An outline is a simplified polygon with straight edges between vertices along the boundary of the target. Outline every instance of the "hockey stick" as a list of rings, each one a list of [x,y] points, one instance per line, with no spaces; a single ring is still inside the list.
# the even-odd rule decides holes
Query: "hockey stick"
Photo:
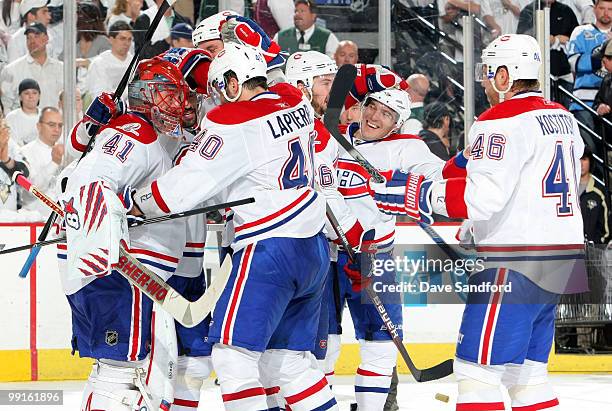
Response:
[[[255,201],[253,197],[224,203],[212,205],[183,212],[170,214],[143,220],[131,222],[127,227],[131,228],[158,223],[199,214],[203,214],[212,211],[253,203]],[[52,202],[48,197],[29,182],[23,175],[18,184],[25,188],[30,187],[32,194],[52,209],[54,214],[63,216],[63,210],[57,204]],[[66,241],[65,237],[42,241],[35,243],[3,250],[0,247],[0,254],[7,254],[30,249],[58,243]]]
[[[209,212],[238,206],[255,202],[253,198],[245,198],[247,199],[238,200],[230,202],[222,203],[195,209],[184,212],[165,215],[149,219],[138,221],[133,221],[128,224],[128,228],[132,228],[186,217],[198,214],[204,214]],[[49,245],[65,242],[66,238],[65,237],[55,238],[55,239],[40,241],[33,244],[28,244],[4,250],[0,247],[0,255],[12,253],[31,249],[35,247],[43,247]]]
[[[124,92],[140,58],[141,53],[149,43],[161,20],[166,11],[177,1],[175,0],[164,0],[161,4],[145,35],[143,43],[136,51],[117,87],[113,96],[116,102]],[[25,278],[30,270],[40,250],[39,246],[31,249],[30,253],[19,274],[20,277]],[[38,242],[43,242],[47,237],[51,227],[55,221],[56,213],[51,213],[48,218],[43,229],[38,237]],[[90,132],[94,135],[88,142],[85,149],[81,155],[79,161],[91,150],[95,141],[95,137],[100,127],[99,125],[93,125]]]
[[[186,327],[192,327],[204,320],[216,303],[231,273],[231,259],[226,259],[215,279],[207,289],[204,295],[194,302],[190,302],[168,284],[160,277],[146,267],[135,258],[120,243],[120,257],[118,263],[112,266],[132,284],[168,312],[178,321]],[[38,199],[51,208],[53,213],[63,217],[65,212],[45,194],[32,185],[22,174],[15,179]],[[168,215],[149,220],[149,224],[171,219]],[[173,218],[179,218],[194,214],[193,211],[175,214]],[[242,200],[242,203],[252,203],[253,199]],[[224,204],[221,208],[226,208],[228,204]]]
[[[334,138],[347,153],[357,161],[357,163],[365,169],[376,183],[384,183],[386,180],[374,166],[342,135],[338,129],[340,121],[340,115],[346,98],[357,76],[357,68],[353,65],[345,64],[339,68],[332,85],[329,96],[328,106],[324,116],[324,124],[327,129]],[[450,258],[456,260],[461,259],[458,253],[453,250],[432,227],[419,221],[418,224],[432,239],[435,243],[439,245]]]
[[[408,353],[399,336],[398,330],[387,312],[385,307],[380,298],[373,288],[372,283],[368,281],[365,290],[368,297],[375,306],[385,326],[404,361],[407,365],[411,373],[417,382],[426,382],[443,378],[453,373],[453,359],[449,359],[432,367],[424,369],[417,368]],[[326,205],[326,214],[329,221],[338,238],[339,238],[351,261],[356,261],[355,251],[351,247],[345,234],[339,224],[329,205]]]

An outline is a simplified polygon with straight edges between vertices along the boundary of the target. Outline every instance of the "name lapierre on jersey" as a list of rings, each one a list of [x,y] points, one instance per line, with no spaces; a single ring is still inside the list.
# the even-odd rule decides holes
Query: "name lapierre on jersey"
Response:
[[[295,109],[281,115],[277,115],[274,119],[267,120],[266,122],[274,138],[276,139],[312,124],[314,123],[307,108],[306,104],[302,104]],[[276,128],[273,123],[276,122]],[[294,131],[293,125],[296,127]]]

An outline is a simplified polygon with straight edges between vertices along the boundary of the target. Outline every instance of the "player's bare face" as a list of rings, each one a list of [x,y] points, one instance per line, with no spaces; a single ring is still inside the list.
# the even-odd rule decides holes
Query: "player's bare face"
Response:
[[[196,106],[197,108],[197,96],[195,92],[190,92],[189,98],[186,102],[183,115],[183,119],[182,126],[185,128],[192,128],[196,125],[197,119]]]
[[[319,115],[323,115],[327,108],[328,101],[331,88],[335,75],[336,74],[328,74],[326,75],[318,76],[313,80],[312,95],[312,105],[315,110]]]
[[[223,41],[221,40],[208,40],[198,44],[198,48],[202,49],[210,53],[213,58],[224,48]]]
[[[361,126],[360,130],[361,134],[361,140],[370,141],[381,139],[391,133],[396,126],[397,120],[397,114],[390,108],[374,100],[370,100],[364,108],[362,112]]]

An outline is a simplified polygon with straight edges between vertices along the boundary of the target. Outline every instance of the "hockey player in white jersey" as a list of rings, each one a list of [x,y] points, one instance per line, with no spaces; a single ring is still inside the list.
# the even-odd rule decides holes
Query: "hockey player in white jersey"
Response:
[[[318,185],[317,189],[323,194],[332,211],[339,219],[340,225],[350,242],[358,249],[364,233],[364,229],[347,206],[342,196],[338,191],[335,163],[338,156],[338,144],[331,136],[321,120],[327,107],[327,102],[337,67],[334,61],[325,54],[315,51],[294,53],[288,58],[285,73],[288,82],[301,90],[312,105],[316,117],[314,122],[315,136],[314,146],[315,150],[315,180]],[[335,320],[331,322],[334,327],[329,336],[320,336],[315,347],[315,355],[321,362],[321,367],[331,384],[334,373],[334,364],[340,353],[340,337]],[[328,302],[333,304],[334,300],[333,289],[338,283],[336,272],[332,273],[336,258],[336,247],[331,245],[332,262],[326,288],[326,298],[323,304],[324,310]],[[326,231],[328,236],[335,238],[334,231],[328,227]],[[323,316],[322,320],[327,319],[327,313]],[[326,357],[333,359],[326,361]],[[326,344],[323,337],[327,339]]]
[[[558,410],[559,402],[547,378],[547,362],[553,339],[556,302],[560,294],[585,291],[582,222],[578,200],[579,163],[584,147],[575,119],[565,108],[542,97],[538,81],[541,56],[538,44],[531,36],[511,34],[498,37],[482,52],[482,64],[476,68],[492,108],[481,115],[470,130],[467,143],[471,146],[466,177],[434,182],[423,180],[421,176],[396,172],[387,184],[372,184],[378,203],[389,209],[426,220],[433,212],[455,218],[468,218],[473,221],[473,234],[477,250],[485,259],[485,270],[469,276],[469,284],[475,286],[493,284],[501,287],[483,292],[469,292],[458,339],[454,372],[460,386],[456,410],[504,410],[503,384],[508,391],[514,410]]]
[[[73,346],[80,356],[94,358],[96,362],[85,390],[82,409],[131,410],[139,405],[157,408],[162,398],[167,405],[173,402],[172,381],[176,365],[176,338],[173,319],[161,310],[154,314],[151,301],[115,271],[102,277],[90,276],[82,279],[62,278],[63,286],[72,310]],[[80,161],[68,178],[66,195],[86,193],[87,205],[95,203],[91,188],[100,180],[118,194],[129,187],[146,184],[172,167],[171,146],[178,146],[178,140],[171,137],[180,127],[190,91],[180,71],[172,64],[157,58],[143,61],[138,65],[136,78],[127,86],[131,111],[115,118],[101,130],[91,152]],[[175,221],[138,228],[131,231],[129,252],[163,278],[169,278],[175,270],[185,243],[185,226]],[[164,374],[160,384],[155,386],[150,374],[160,371],[156,367],[158,355],[167,356],[169,368],[161,370]],[[147,395],[148,389],[157,399],[157,404],[151,404]],[[58,252],[59,259],[65,259],[66,247]],[[163,340],[164,346],[156,344]]]
[[[407,92],[397,89],[390,89],[368,94],[363,102],[360,122],[350,124],[347,133],[349,140],[358,145],[360,151],[383,175],[396,168],[417,170],[433,179],[442,178],[443,162],[429,151],[427,145],[416,136],[399,134],[401,127],[410,115],[410,101]],[[386,401],[397,357],[397,350],[374,305],[362,298],[361,268],[358,263],[350,263],[347,253],[341,250],[338,254],[338,269],[346,274],[351,282],[344,276],[340,277],[341,308],[347,301],[355,326],[355,334],[359,342],[361,359],[355,380],[355,394],[359,410],[383,410]],[[350,209],[365,227],[372,227],[376,230],[373,242],[377,248],[376,260],[391,260],[395,235],[395,218],[380,212],[369,193],[368,181],[370,177],[366,170],[341,149],[337,165],[339,189]],[[402,317],[401,301],[398,294],[382,293],[381,297],[392,320],[400,329],[401,337]],[[396,272],[388,269],[381,277],[376,277],[375,281],[385,284],[394,284]]]
[[[312,151],[313,113],[298,90],[284,83],[266,90],[266,64],[262,55],[253,48],[228,43],[212,62],[209,73],[209,84],[222,104],[207,114],[202,131],[192,149],[178,166],[134,194],[136,206],[147,216],[188,209],[216,194],[224,201],[253,196],[256,204],[234,208],[235,237],[232,246],[234,252],[232,273],[215,309],[208,339],[215,343],[212,355],[214,368],[219,378],[224,404],[227,410],[268,410],[265,392],[259,377],[259,366],[261,362],[275,375],[278,389],[292,410],[338,409],[323,374],[316,366],[309,351],[313,345],[318,323],[323,285],[329,262],[328,248],[322,233],[325,202],[312,188]]]

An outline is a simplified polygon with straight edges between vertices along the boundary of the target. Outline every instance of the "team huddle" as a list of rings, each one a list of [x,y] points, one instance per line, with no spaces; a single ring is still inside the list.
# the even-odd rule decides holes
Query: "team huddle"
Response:
[[[456,410],[504,410],[502,388],[507,389],[514,410],[557,410],[559,403],[547,379],[546,365],[553,338],[555,305],[567,282],[538,267],[519,265],[515,257],[534,253],[528,245],[545,244],[561,263],[582,248],[582,228],[577,189],[583,145],[576,123],[561,106],[544,99],[539,91],[540,50],[535,39],[524,35],[507,35],[494,40],[483,53],[483,66],[476,67],[492,107],[475,122],[466,139],[466,149],[444,163],[417,136],[401,133],[411,109],[407,83],[384,66],[361,64],[341,117],[343,134],[387,180],[376,184],[364,166],[339,145],[323,123],[337,67],[332,59],[316,51],[298,52],[287,58],[252,20],[224,12],[203,21],[194,33],[194,44],[209,40],[223,43],[211,54],[203,49],[174,49],[140,63],[128,88],[128,105],[107,94],[98,95],[71,134],[70,149],[84,157],[67,167],[57,183],[65,219],[58,229],[68,238],[57,250],[62,282],[72,313],[72,346],[81,356],[96,359],[82,399],[81,410],[197,410],[203,381],[216,372],[225,410],[338,410],[332,389],[335,362],[339,359],[342,310],[349,307],[361,353],[354,380],[358,411],[383,410],[399,352],[376,307],[361,297],[372,282],[362,256],[374,254],[377,260],[393,260],[396,216],[403,215],[431,225],[433,213],[466,220],[461,233],[491,254],[497,245],[517,244],[508,259],[491,259],[487,268],[470,276],[469,283],[519,284],[526,293],[544,294],[547,299],[528,304],[502,304],[515,297],[494,291],[468,300],[459,333],[454,369],[459,391]],[[209,316],[193,327],[185,327],[146,295],[144,278],[159,278],[191,302],[207,293],[203,268],[206,221],[203,214],[127,229],[133,222],[248,198],[254,202],[220,210],[225,215],[221,259],[231,259],[231,271]],[[384,299],[385,310],[402,336],[402,305],[399,296]],[[396,271],[386,270],[376,281],[394,285]],[[124,252],[139,262],[138,267],[119,258]],[[539,126],[550,117],[564,126]],[[95,137],[89,153],[86,144]]]

